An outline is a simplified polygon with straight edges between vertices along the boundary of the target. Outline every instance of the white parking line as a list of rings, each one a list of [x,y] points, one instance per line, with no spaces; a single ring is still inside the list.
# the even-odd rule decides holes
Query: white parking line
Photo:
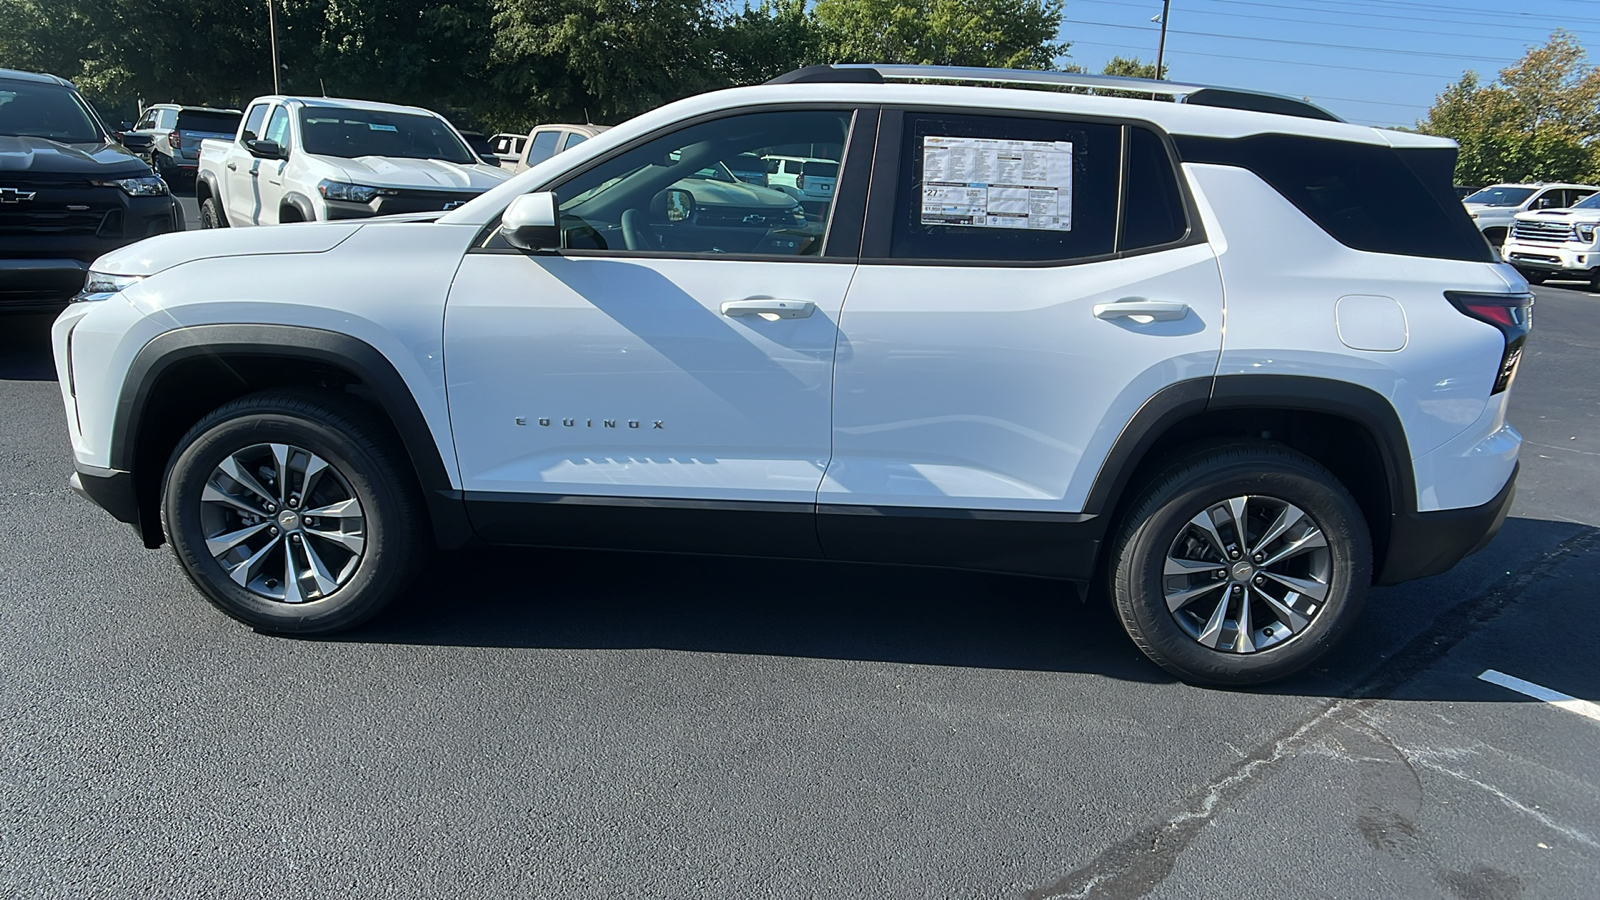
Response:
[[[1489,668],[1477,677],[1487,682],[1493,683],[1596,721],[1600,723],[1600,704],[1576,698],[1500,672]]]

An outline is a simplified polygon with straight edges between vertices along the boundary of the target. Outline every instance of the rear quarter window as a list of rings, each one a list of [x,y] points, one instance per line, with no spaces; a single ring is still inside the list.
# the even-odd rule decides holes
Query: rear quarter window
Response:
[[[1455,157],[1454,149],[1394,149],[1390,147],[1293,135],[1271,134],[1234,139],[1179,136],[1176,141],[1183,161],[1236,166],[1251,170],[1333,238],[1351,249],[1398,255],[1489,262],[1494,256],[1454,195],[1450,179]]]

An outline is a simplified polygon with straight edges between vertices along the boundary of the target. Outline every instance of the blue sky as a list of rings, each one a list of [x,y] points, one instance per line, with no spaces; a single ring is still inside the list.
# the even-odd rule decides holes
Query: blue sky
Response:
[[[1267,0],[1172,0],[1165,59],[1171,80],[1241,87],[1307,97],[1347,120],[1376,125],[1411,125],[1425,114],[1436,95],[1470,68],[1491,82],[1498,71],[1519,59],[1529,46],[1542,45],[1556,27],[1573,32],[1589,51],[1591,64],[1600,63],[1600,0]],[[1068,60],[1096,73],[1113,55],[1136,56],[1149,63],[1155,60],[1160,25],[1150,19],[1160,14],[1163,0],[1068,0],[1061,38],[1073,42]]]

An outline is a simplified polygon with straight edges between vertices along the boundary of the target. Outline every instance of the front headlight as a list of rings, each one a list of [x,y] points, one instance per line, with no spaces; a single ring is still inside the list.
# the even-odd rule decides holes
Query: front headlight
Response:
[[[1581,224],[1576,226],[1576,233],[1579,240],[1585,243],[1594,243],[1597,226],[1592,224],[1586,225]]]
[[[72,298],[72,302],[100,301],[107,299],[141,281],[144,276],[136,275],[119,275],[103,272],[91,271],[87,275],[85,285],[79,294]]]
[[[119,179],[105,180],[96,180],[91,183],[99,187],[118,187],[130,196],[152,196],[163,195],[169,192],[166,182],[161,177],[152,174]]]
[[[328,200],[345,201],[366,204],[379,195],[388,196],[396,195],[399,191],[324,179],[318,183],[318,189],[323,198]]]

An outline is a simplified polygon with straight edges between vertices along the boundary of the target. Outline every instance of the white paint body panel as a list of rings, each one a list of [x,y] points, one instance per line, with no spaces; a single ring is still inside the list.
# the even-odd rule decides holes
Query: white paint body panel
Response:
[[[845,304],[835,394],[834,457],[821,491],[823,503],[1073,511],[1081,510],[1101,461],[1123,427],[1148,397],[1173,382],[1213,375],[1222,341],[1222,287],[1213,251],[1202,245],[1110,261],[1054,267],[861,266]],[[1132,298],[1185,302],[1191,311],[1181,320],[1146,322],[1095,318],[1094,305]]]
[[[533,256],[510,253],[479,253],[466,256],[452,291],[445,329],[452,420],[466,490],[567,494],[813,502],[829,457],[830,395],[838,317],[854,264]],[[817,307],[810,317],[775,321],[722,315],[722,303],[761,296],[812,302]]]
[[[1338,299],[1336,306],[1336,323],[1341,341],[1350,349],[1384,352],[1393,352],[1403,349],[1408,339],[1408,327],[1403,308],[1392,298],[1372,295],[1349,295]]]
[[[1421,510],[1481,505],[1494,497],[1512,473],[1517,453],[1489,453],[1494,462],[1483,466],[1484,457],[1440,456],[1425,464],[1416,462],[1459,438],[1473,446],[1494,436],[1503,423],[1506,394],[1489,394],[1505,347],[1502,335],[1492,326],[1465,317],[1442,296],[1445,289],[1505,292],[1526,285],[1509,266],[1363,252],[1340,245],[1251,172],[1233,167],[1188,164],[1184,167],[1204,194],[1208,230],[1228,236],[1218,255],[1228,294],[1228,326],[1218,375],[1305,375],[1348,382],[1369,388],[1393,404],[1409,442]],[[1409,337],[1398,352],[1352,350],[1340,340],[1337,326],[1339,298],[1354,294],[1389,296],[1401,307]],[[1456,479],[1465,483],[1447,492],[1459,501],[1443,507],[1436,482]]]

